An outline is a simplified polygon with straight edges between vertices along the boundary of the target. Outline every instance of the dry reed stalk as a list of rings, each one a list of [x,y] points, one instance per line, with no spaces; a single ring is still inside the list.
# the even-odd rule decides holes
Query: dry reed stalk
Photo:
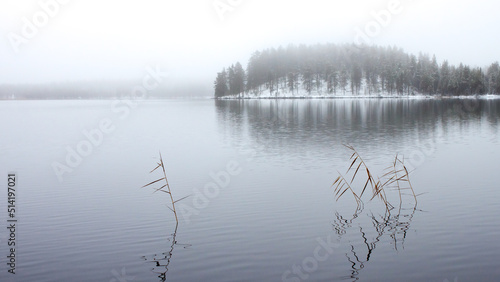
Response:
[[[336,179],[332,186],[336,186],[334,190],[338,201],[343,194],[349,190],[354,197],[357,203],[358,209],[363,206],[362,196],[363,196],[369,183],[372,190],[372,195],[370,201],[377,197],[384,203],[387,213],[395,207],[388,200],[385,188],[391,185],[394,185],[399,194],[400,202],[400,209],[402,204],[402,190],[411,190],[416,202],[417,200],[409,178],[409,172],[404,164],[404,160],[401,160],[397,154],[391,167],[389,167],[390,171],[383,175],[382,178],[388,178],[385,182],[381,183],[380,179],[376,180],[363,159],[353,146],[349,145],[343,145],[353,152],[350,158],[352,162],[347,170],[346,175],[353,171],[352,179],[348,182],[342,174]],[[352,187],[352,184],[357,177],[360,170],[364,170],[366,173],[366,180],[359,196]],[[409,186],[408,188],[402,188],[400,182],[407,182]]]
[[[388,168],[390,170],[382,177],[389,177],[383,185],[385,186],[389,186],[394,184],[394,186],[397,190],[399,194],[400,202],[400,208],[402,204],[402,194],[403,196],[402,190],[411,190],[413,196],[415,200],[415,206],[417,203],[417,196],[414,191],[409,177],[409,172],[404,163],[404,159],[400,159],[397,154],[392,165],[392,166]],[[404,182],[408,183],[408,187],[405,187],[400,184],[400,182]]]
[[[161,181],[164,180],[165,184],[159,188],[155,189],[154,193],[159,192],[157,191],[163,192],[169,194],[171,201],[171,203],[172,207],[167,206],[174,214],[176,221],[176,231],[179,222],[176,211],[175,204],[176,203],[188,197],[189,197],[189,195],[182,198],[178,200],[174,200],[169,184],[166,173],[164,163],[162,159],[161,152],[159,153],[160,157],[160,161],[156,164],[158,165],[149,173],[152,173],[159,168],[162,168],[163,176],[163,177],[147,184],[141,187],[142,188],[146,187]]]
[[[337,186],[334,191],[336,192],[335,196],[337,196],[337,201],[345,192],[349,190],[352,194],[357,204],[357,210],[361,210],[363,205],[362,202],[361,198],[356,194],[350,185],[344,177],[339,173],[339,177],[333,182],[332,187],[336,184],[337,184]]]

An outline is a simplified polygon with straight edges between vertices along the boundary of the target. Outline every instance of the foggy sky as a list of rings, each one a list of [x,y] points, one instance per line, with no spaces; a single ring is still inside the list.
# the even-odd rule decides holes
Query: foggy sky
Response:
[[[157,66],[171,74],[169,83],[177,84],[198,82],[211,87],[217,71],[239,60],[245,67],[251,53],[260,49],[298,44],[362,42],[379,45],[396,45],[411,53],[423,52],[436,55],[439,63],[446,59],[455,64],[462,63],[482,67],[500,59],[499,15],[500,3],[494,0],[474,1],[447,0],[441,1],[419,0],[354,0],[350,1],[306,0],[226,0],[158,1],[148,0],[134,1],[112,0],[1,0],[0,5],[0,51],[2,61],[0,67],[0,84],[19,83],[60,82],[100,79],[141,79],[146,66]],[[25,27],[34,24],[35,30]],[[218,3],[219,11],[213,5]]]

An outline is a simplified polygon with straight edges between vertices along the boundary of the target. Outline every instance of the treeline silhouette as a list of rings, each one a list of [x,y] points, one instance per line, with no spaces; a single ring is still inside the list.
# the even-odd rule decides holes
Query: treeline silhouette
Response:
[[[500,67],[498,62],[493,63],[484,70],[479,67],[471,67],[462,63],[457,66],[451,64],[446,60],[439,64],[436,57],[421,53],[418,56],[404,52],[402,48],[346,44],[320,44],[311,46],[304,45],[272,48],[252,53],[245,71],[239,62],[219,72],[214,83],[215,98],[231,95],[243,96],[249,93],[258,94],[267,89],[270,93],[287,92],[296,95],[301,89],[309,94],[314,91],[336,95],[342,95],[348,91],[355,95],[374,95],[382,93],[404,95],[424,94],[429,95],[467,95],[500,94]]]

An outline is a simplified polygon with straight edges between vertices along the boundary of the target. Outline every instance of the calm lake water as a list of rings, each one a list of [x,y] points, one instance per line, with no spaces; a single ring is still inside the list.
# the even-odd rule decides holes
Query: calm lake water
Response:
[[[0,170],[3,176],[0,219],[0,281],[164,281],[239,281],[500,281],[500,221],[500,193],[498,180],[500,153],[500,100],[480,100],[340,99],[336,100],[261,100],[235,101],[187,100],[144,101],[131,104],[121,101],[6,101],[0,102]],[[411,196],[403,195],[401,209],[396,191],[386,191],[397,208],[386,214],[382,202],[363,195],[364,209],[356,213],[356,201],[347,193],[337,201],[331,185],[340,173],[344,174],[349,166],[351,153],[343,144],[354,145],[374,175],[382,176],[397,154],[412,171],[410,179],[418,198],[417,206]],[[15,248],[15,275],[8,273],[9,239],[13,235],[7,228],[7,175],[10,171],[17,174]],[[174,237],[175,220],[169,208],[169,196],[164,193],[153,193],[153,187],[140,187],[161,177],[159,171],[148,174],[156,165],[161,150],[174,198],[190,197],[177,203],[180,222]],[[353,189],[362,190],[355,180]]]

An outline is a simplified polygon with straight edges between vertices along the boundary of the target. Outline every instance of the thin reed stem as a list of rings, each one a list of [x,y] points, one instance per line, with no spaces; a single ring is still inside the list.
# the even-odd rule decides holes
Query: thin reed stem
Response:
[[[178,219],[175,206],[175,202],[172,195],[171,191],[166,174],[165,167],[162,159],[161,152],[159,153],[160,157],[160,162],[164,176],[165,182],[166,182],[166,186],[168,190],[168,193],[170,197],[172,205],[172,210],[175,216],[176,222],[178,225]]]
[[[157,191],[163,192],[169,194],[171,201],[171,206],[173,207],[168,207],[174,214],[176,222],[176,229],[177,231],[178,224],[179,222],[176,210],[175,204],[180,201],[188,197],[189,197],[189,195],[182,198],[178,200],[174,200],[170,186],[168,180],[166,173],[165,166],[162,158],[161,151],[159,154],[160,158],[159,162],[158,162],[156,167],[151,171],[150,170],[150,174],[159,168],[161,168],[163,173],[163,177],[154,181],[151,182],[141,187],[142,188],[146,187],[159,182],[163,180],[165,181],[165,184],[159,188],[155,189],[154,193],[159,192]]]

